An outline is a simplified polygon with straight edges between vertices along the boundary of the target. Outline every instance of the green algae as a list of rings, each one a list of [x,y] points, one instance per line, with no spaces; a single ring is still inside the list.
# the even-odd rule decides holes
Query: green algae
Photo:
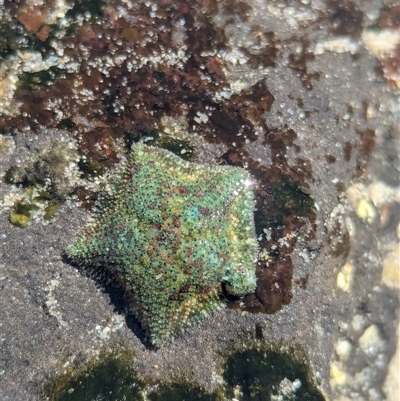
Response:
[[[93,19],[98,18],[103,16],[103,8],[107,3],[103,0],[78,0],[74,2],[74,6],[66,13],[66,18],[75,18],[79,15],[83,15],[86,13],[90,13],[90,18]]]
[[[32,220],[36,212],[40,209],[44,210],[44,219],[47,220],[53,218],[58,209],[63,203],[69,194],[74,191],[78,181],[79,173],[75,167],[77,156],[75,148],[67,143],[60,142],[50,145],[50,147],[45,149],[35,157],[24,165],[20,166],[10,166],[3,176],[3,181],[8,184],[16,185],[25,189],[21,199],[15,202],[14,207],[9,217],[11,223],[22,228],[26,227],[28,223]]]
[[[212,394],[208,393],[203,389],[188,382],[178,382],[170,384],[162,384],[158,386],[157,391],[151,393],[146,396],[149,401],[176,401],[180,400],[191,401],[222,401],[222,397],[215,393]]]
[[[75,188],[78,177],[78,173],[74,169],[77,158],[77,152],[74,146],[66,142],[56,142],[43,150],[35,157],[22,166],[12,166],[4,173],[3,180],[9,184],[20,185],[24,188],[32,189],[37,188],[42,195],[47,191],[46,200],[53,200],[55,204],[58,201],[63,201]]]
[[[48,191],[42,190],[40,191],[39,191],[37,196],[33,197],[33,201],[36,202],[40,202],[42,203],[55,200],[54,199],[54,196],[50,193]]]
[[[9,21],[0,21],[0,59],[3,60],[18,48],[18,42],[17,21],[13,20]]]
[[[144,401],[142,393],[143,384],[137,377],[135,372],[131,367],[133,359],[132,353],[125,349],[121,349],[109,354],[101,353],[98,361],[94,359],[87,364],[85,368],[80,369],[76,366],[69,368],[67,373],[44,386],[44,393],[49,397],[49,401]]]
[[[284,214],[294,214],[298,216],[307,217],[315,210],[314,202],[310,195],[303,192],[299,183],[291,180],[287,175],[283,175],[277,183],[273,186],[275,199],[275,204],[277,208],[284,212]]]
[[[145,381],[139,378],[136,372],[132,367],[134,362],[134,357],[131,351],[123,347],[118,348],[108,353],[102,351],[98,359],[91,360],[81,369],[73,363],[71,367],[67,368],[67,373],[44,385],[43,394],[51,401],[179,401],[223,401],[222,394],[218,390],[212,394],[208,393],[201,387],[183,379],[178,379],[170,383],[160,383],[155,386],[150,384],[146,385]],[[153,379],[149,382],[154,384]]]
[[[37,211],[41,209],[44,211],[43,218],[45,220],[51,220],[64,202],[54,202],[54,197],[48,191],[39,191],[38,195],[34,196],[36,193],[33,188],[27,188],[23,195],[23,198],[15,201],[13,207],[12,211],[9,216],[9,220],[12,224],[21,228],[25,228],[33,219]]]
[[[60,397],[53,399],[59,401],[90,401],[94,400],[99,401],[140,401],[144,399],[140,393],[140,385],[132,374],[133,372],[116,360],[111,359],[96,366],[89,371],[76,378],[68,384],[68,388],[62,393]]]
[[[41,195],[33,197],[29,195],[32,191],[28,189],[25,193],[25,197],[23,199],[15,201],[11,212],[9,216],[9,220],[12,224],[21,228],[25,228],[31,222],[35,216],[36,212],[43,208],[44,213],[42,218],[45,220],[50,220],[54,217],[56,213],[63,203],[64,202],[51,203],[52,197],[45,192]]]
[[[35,213],[39,210],[39,207],[33,203],[28,203],[25,201],[16,200],[14,204],[12,211],[9,216],[10,223],[21,228],[25,228],[28,224],[34,217]]]
[[[63,71],[56,67],[52,67],[45,70],[31,73],[27,72],[24,73],[19,76],[19,81],[17,86],[17,90],[22,90],[31,91],[43,89],[53,84],[56,79],[63,74]]]
[[[79,170],[81,171],[81,178],[88,179],[89,179],[102,175],[106,170],[106,166],[105,164],[107,160],[106,159],[102,160],[92,160],[86,157],[87,158],[81,158],[78,163]]]
[[[314,383],[309,360],[305,351],[300,345],[266,340],[261,333],[263,325],[259,324],[254,338],[249,336],[239,338],[220,353],[219,364],[223,371],[222,376],[225,385],[219,386],[211,394],[190,379],[183,377],[178,373],[171,372],[170,380],[164,379],[157,381],[150,377],[141,377],[135,369],[135,356],[127,347],[119,345],[107,351],[101,351],[98,358],[94,358],[83,367],[74,362],[66,368],[66,373],[43,386],[43,392],[49,401],[199,401],[218,401],[236,399],[244,401],[326,401]]]
[[[174,138],[164,133],[161,135],[157,130],[152,130],[148,132],[125,132],[124,137],[124,141],[127,149],[131,149],[132,144],[141,142],[145,137],[146,141],[146,144],[167,150],[183,159],[184,160],[188,161],[192,160],[195,153],[195,149],[189,140],[182,139],[178,138]]]
[[[47,205],[44,210],[44,217],[43,215],[44,220],[50,220],[54,217],[56,213],[59,209],[63,203],[52,203],[48,205]]]
[[[268,342],[264,340],[245,340],[245,345],[239,345],[228,353],[226,357],[223,376],[226,384],[225,394],[229,398],[234,398],[238,388],[241,394],[240,401],[270,401],[279,399],[283,401],[325,401],[323,396],[313,383],[309,359],[300,345],[285,345],[279,342]]]
[[[56,128],[58,129],[69,130],[75,127],[76,125],[71,118],[63,118],[65,119],[61,119],[59,123],[57,124]]]
[[[193,159],[194,151],[194,147],[187,141],[178,139],[168,138],[160,138],[154,145],[161,148],[165,149],[173,153],[183,159],[188,161]]]
[[[16,166],[12,166],[6,170],[3,177],[3,181],[7,184],[13,184],[22,183],[23,181],[23,172],[22,172],[20,167]]]

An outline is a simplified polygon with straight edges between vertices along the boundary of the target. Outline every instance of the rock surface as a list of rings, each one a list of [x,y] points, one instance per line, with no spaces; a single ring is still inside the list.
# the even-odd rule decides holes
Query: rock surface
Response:
[[[219,386],[219,352],[244,333],[257,333],[265,339],[302,345],[311,360],[314,380],[329,400],[381,400],[386,398],[388,367],[397,345],[399,293],[388,259],[399,242],[399,126],[399,112],[393,67],[398,57],[395,44],[379,54],[379,60],[367,50],[379,46],[369,34],[367,48],[361,39],[370,25],[389,30],[398,25],[397,10],[390,2],[248,1],[201,2],[195,8],[191,2],[166,0],[161,2],[107,2],[45,3],[31,1],[0,3],[0,135],[0,175],[13,178],[0,184],[0,400],[40,400],[43,383],[63,374],[71,361],[83,364],[117,342],[134,350],[137,372],[155,382],[168,379],[168,372],[178,372],[209,392]],[[106,184],[112,168],[139,139],[206,165],[226,164],[245,167],[257,182],[255,222],[260,254],[256,265],[257,289],[242,299],[226,299],[229,308],[217,312],[159,351],[148,347],[142,330],[113,289],[101,287],[62,259],[63,252],[86,223],[97,194]],[[77,153],[61,171],[33,169],[39,154],[47,154],[56,142]],[[24,230],[8,222],[16,201],[39,208]],[[11,173],[17,167],[35,173],[19,181]],[[379,347],[365,347],[370,333],[379,338]],[[63,182],[62,199],[54,188],[54,182]],[[46,216],[47,208],[57,205],[57,211]]]

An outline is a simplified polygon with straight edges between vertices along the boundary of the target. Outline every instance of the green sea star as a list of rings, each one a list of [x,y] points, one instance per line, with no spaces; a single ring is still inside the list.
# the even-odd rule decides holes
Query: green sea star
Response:
[[[255,289],[256,283],[254,263],[257,251],[253,217],[254,197],[251,178],[247,170],[226,166],[202,166],[187,162],[165,150],[138,144],[133,149],[127,160],[119,169],[112,187],[96,209],[93,218],[86,228],[67,249],[67,254],[73,261],[90,267],[97,273],[115,280],[125,289],[130,307],[150,336],[152,344],[159,346],[170,341],[178,334],[221,306],[222,284],[229,294],[238,295],[249,293]]]

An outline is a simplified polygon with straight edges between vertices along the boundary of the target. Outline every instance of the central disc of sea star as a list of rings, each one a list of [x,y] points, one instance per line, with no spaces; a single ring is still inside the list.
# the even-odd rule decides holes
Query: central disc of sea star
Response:
[[[127,160],[120,166],[110,190],[95,210],[91,222],[68,248],[67,253],[72,260],[89,267],[96,273],[116,281],[126,292],[130,310],[134,313],[148,333],[154,345],[159,346],[170,341],[178,334],[221,306],[222,284],[230,295],[240,295],[252,292],[256,285],[254,264],[257,251],[253,217],[254,197],[251,178],[247,170],[226,166],[203,166],[187,162],[165,150],[138,144],[133,149]]]

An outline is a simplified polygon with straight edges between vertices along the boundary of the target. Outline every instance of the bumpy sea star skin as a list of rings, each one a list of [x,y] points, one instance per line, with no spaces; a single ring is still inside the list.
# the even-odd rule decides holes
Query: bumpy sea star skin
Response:
[[[221,306],[222,283],[229,294],[238,295],[249,293],[255,289],[256,283],[254,263],[257,251],[253,216],[254,198],[251,178],[247,170],[226,166],[202,166],[187,162],[165,150],[138,144],[134,148],[127,160],[120,168],[111,189],[95,210],[93,218],[86,228],[68,248],[67,253],[72,260],[89,267],[97,273],[117,281],[126,291],[130,307],[150,336],[152,344],[159,346],[170,341],[178,334]]]

